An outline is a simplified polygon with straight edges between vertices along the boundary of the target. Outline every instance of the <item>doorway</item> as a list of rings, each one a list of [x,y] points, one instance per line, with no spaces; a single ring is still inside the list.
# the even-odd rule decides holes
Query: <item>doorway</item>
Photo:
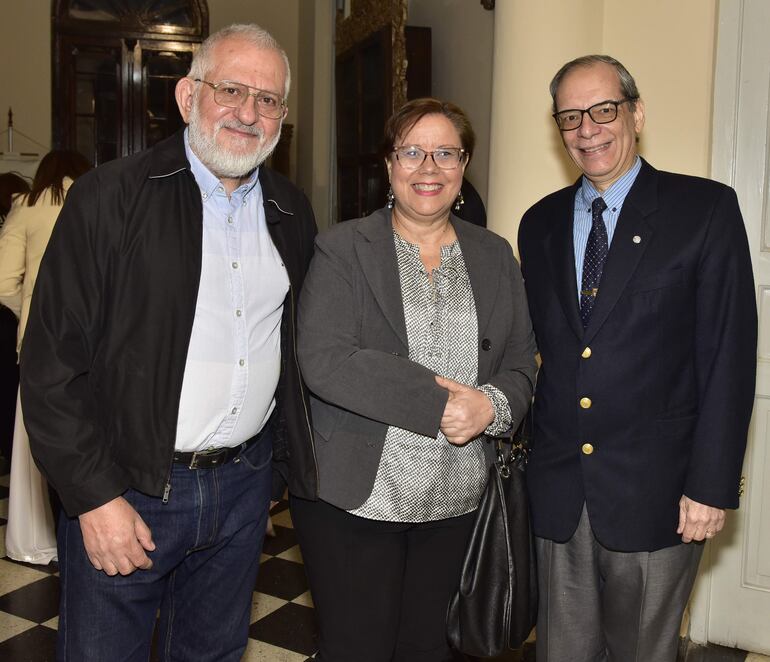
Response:
[[[194,52],[208,33],[208,10],[205,0],[187,0],[171,3],[160,0],[58,0],[54,4],[52,44],[53,98],[53,142],[56,147],[79,151],[96,165],[149,147],[178,130],[183,124],[174,99],[175,82],[187,73]]]
[[[736,188],[749,240],[758,299],[759,321],[759,339],[755,404],[743,474],[740,510],[729,513],[725,531],[709,544],[691,605],[691,638],[697,643],[712,643],[770,654],[770,524],[770,347],[770,146],[770,42],[767,38],[767,28],[770,24],[770,4],[763,0],[721,0],[719,4],[719,23],[714,98],[712,176]]]

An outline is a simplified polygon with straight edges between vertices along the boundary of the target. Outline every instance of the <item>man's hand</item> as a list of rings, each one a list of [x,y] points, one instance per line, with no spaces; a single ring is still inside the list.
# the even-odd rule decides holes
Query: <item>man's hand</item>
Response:
[[[435,376],[437,384],[449,391],[449,397],[440,424],[440,428],[449,442],[458,445],[462,445],[480,434],[493,422],[495,414],[491,401],[483,392],[444,377]]]
[[[145,551],[153,551],[155,547],[150,530],[136,511],[123,497],[117,497],[103,505],[79,516],[80,525],[86,552],[93,566],[111,576],[118,574],[129,575],[137,569],[149,570],[153,564]]]
[[[679,503],[679,524],[676,533],[681,534],[683,543],[713,538],[723,528],[725,521],[725,510],[698,503],[683,494]]]

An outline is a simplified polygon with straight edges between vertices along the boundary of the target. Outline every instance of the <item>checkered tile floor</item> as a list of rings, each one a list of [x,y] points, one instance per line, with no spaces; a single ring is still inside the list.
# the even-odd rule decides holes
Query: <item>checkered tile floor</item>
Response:
[[[312,599],[308,590],[301,556],[286,502],[281,502],[271,511],[276,537],[266,537],[258,577],[253,596],[250,638],[242,662],[311,662],[315,651],[315,624]],[[0,456],[0,659],[4,662],[54,662],[58,616],[59,580],[56,565],[44,566],[15,562],[5,557],[5,533],[8,503],[8,475],[5,461]],[[497,662],[534,662],[534,649],[529,644],[524,650],[499,658]]]
[[[311,662],[315,651],[315,624],[312,599],[308,590],[300,552],[293,529],[287,502],[282,501],[272,509],[272,516],[276,537],[266,537],[257,581],[253,595],[250,637],[242,662]],[[42,566],[16,562],[5,557],[5,532],[7,520],[9,474],[6,460],[0,454],[0,659],[4,662],[53,662],[55,658],[55,644],[58,619],[59,580],[56,565]],[[679,659],[688,662],[770,662],[770,657],[714,646],[703,649],[691,644],[686,653],[681,650]],[[523,649],[488,662],[535,662],[533,635]],[[482,662],[468,658],[466,662]]]
[[[287,503],[281,502],[271,512],[277,537],[266,538],[259,575],[253,596],[250,636],[243,662],[306,662],[315,652],[315,626],[312,601],[307,586],[301,557],[292,526]],[[59,580],[55,563],[47,567],[16,562],[6,558],[4,547],[9,475],[0,475],[0,660],[7,662],[36,662],[53,661],[58,617]]]

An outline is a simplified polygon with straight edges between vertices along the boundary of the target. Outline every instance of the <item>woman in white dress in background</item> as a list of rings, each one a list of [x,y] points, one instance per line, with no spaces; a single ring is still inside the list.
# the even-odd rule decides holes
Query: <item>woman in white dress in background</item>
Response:
[[[44,156],[37,170],[30,192],[16,198],[0,233],[0,302],[11,309],[19,318],[17,351],[20,352],[29,306],[40,263],[68,190],[73,181],[92,167],[84,157],[75,151],[55,150]],[[56,558],[56,543],[55,526],[46,482],[35,466],[30,453],[28,439],[23,422],[20,399],[17,399],[9,493],[8,520],[6,531],[6,555],[13,559],[30,563],[47,564]]]

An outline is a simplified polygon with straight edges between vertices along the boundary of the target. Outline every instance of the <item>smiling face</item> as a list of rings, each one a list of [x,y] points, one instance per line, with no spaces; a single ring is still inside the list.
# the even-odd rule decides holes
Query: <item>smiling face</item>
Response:
[[[461,187],[466,162],[464,159],[455,169],[447,170],[438,168],[431,157],[427,156],[421,166],[414,170],[406,170],[392,153],[386,161],[395,200],[394,212],[402,217],[414,222],[426,223],[447,218]],[[395,147],[408,146],[419,147],[427,152],[431,152],[441,147],[462,148],[461,138],[458,131],[449,119],[440,114],[429,114],[422,117],[405,135],[399,136]]]
[[[617,117],[613,122],[598,125],[585,113],[580,127],[576,130],[560,132],[563,142],[570,156],[583,173],[600,192],[605,190],[633,166],[636,155],[636,138],[644,123],[644,107],[641,100],[637,100],[633,111],[629,103],[620,104]],[[556,94],[556,110],[586,109],[602,101],[620,101],[623,97],[617,72],[613,66],[603,63],[588,66],[578,66],[563,77]]]
[[[241,178],[248,174],[268,157],[279,140],[282,118],[270,119],[257,114],[255,98],[250,96],[239,109],[218,105],[214,99],[214,90],[206,84],[183,78],[177,83],[176,96],[181,115],[189,127],[189,139],[191,148],[201,161],[230,188],[235,187]],[[283,97],[286,75],[285,62],[278,51],[258,47],[249,41],[239,37],[231,37],[222,40],[214,46],[205,80],[215,83],[225,80],[237,82]]]

